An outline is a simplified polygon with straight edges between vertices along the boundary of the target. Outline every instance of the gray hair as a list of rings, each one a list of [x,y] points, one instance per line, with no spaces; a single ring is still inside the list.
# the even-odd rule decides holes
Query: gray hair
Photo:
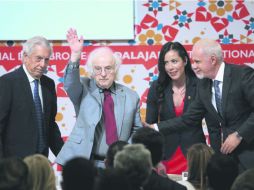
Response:
[[[115,71],[117,76],[118,72],[120,66],[122,62],[122,60],[115,54],[114,53],[112,49],[108,47],[100,47],[98,48],[97,48],[92,51],[91,51],[89,55],[86,63],[88,71],[89,76],[90,78],[93,74],[93,62],[96,57],[100,56],[101,53],[106,51],[110,53],[111,55],[112,53],[113,60],[115,64]]]
[[[31,54],[36,46],[42,46],[48,48],[50,51],[50,55],[51,55],[53,51],[49,41],[45,38],[41,36],[37,36],[33,37],[27,40],[23,45],[22,56],[22,61],[24,57],[24,54],[31,55]]]
[[[124,173],[130,181],[132,185],[136,187],[138,186],[142,186],[146,181],[150,175],[152,170],[152,166],[151,155],[150,151],[146,149],[144,145],[140,144],[132,144],[124,146],[123,150],[120,151],[115,155],[114,168],[118,169]]]
[[[194,46],[196,46],[196,45],[202,48],[204,53],[209,56],[215,55],[218,61],[218,63],[222,63],[223,61],[223,52],[221,46],[217,41],[209,39],[202,39],[198,41]]]

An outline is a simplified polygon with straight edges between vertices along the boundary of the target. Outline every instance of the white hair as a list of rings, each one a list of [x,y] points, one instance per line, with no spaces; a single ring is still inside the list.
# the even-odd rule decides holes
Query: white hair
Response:
[[[107,47],[99,47],[101,48],[97,48],[92,51],[91,51],[89,55],[86,63],[88,71],[89,76],[90,78],[93,74],[93,65],[94,59],[98,57],[101,53],[106,51],[107,52],[112,55],[115,66],[115,71],[117,76],[119,68],[122,62],[122,60],[115,54],[114,53],[111,48]]]
[[[202,39],[198,41],[194,46],[198,46],[198,47],[202,48],[204,53],[209,56],[215,55],[218,61],[218,63],[222,63],[223,61],[223,52],[220,44],[217,42],[213,40],[209,39]]]
[[[45,38],[41,36],[37,36],[33,37],[27,40],[23,45],[22,56],[22,61],[24,57],[24,54],[28,55],[32,55],[31,54],[36,46],[41,46],[45,47],[50,50],[50,55],[51,55],[53,51],[49,41]]]

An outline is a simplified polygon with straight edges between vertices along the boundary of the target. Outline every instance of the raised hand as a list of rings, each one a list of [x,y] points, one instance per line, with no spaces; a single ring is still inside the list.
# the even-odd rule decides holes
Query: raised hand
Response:
[[[71,61],[74,62],[78,61],[80,59],[81,53],[83,49],[83,45],[84,41],[83,36],[80,36],[80,38],[78,38],[77,31],[75,29],[71,28],[67,31],[67,32],[66,36],[71,50]]]

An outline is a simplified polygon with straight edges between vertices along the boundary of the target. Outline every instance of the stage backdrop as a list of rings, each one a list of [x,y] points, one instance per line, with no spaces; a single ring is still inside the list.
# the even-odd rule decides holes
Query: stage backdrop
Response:
[[[141,116],[143,120],[145,119],[146,105],[146,99],[149,87],[152,81],[157,79],[158,74],[157,61],[161,45],[168,41],[178,41],[185,45],[189,53],[193,43],[200,39],[205,38],[215,39],[223,45],[225,60],[232,63],[254,65],[254,0],[244,1],[205,1],[201,0],[195,1],[155,0],[136,0],[135,5],[135,23],[134,27],[135,33],[135,39],[128,41],[85,41],[82,56],[81,76],[86,76],[87,72],[85,64],[88,54],[92,49],[98,46],[110,46],[124,60],[120,70],[118,81],[136,91],[140,96]],[[52,41],[54,49],[47,75],[55,80],[58,98],[58,111],[56,119],[64,138],[68,137],[75,122],[75,113],[72,105],[63,88],[63,76],[64,70],[70,56],[70,52],[65,41]],[[22,42],[18,41],[2,41],[0,44],[0,76],[15,69],[21,64],[21,49]],[[118,30],[117,24],[114,29]],[[55,159],[51,156],[52,161]]]

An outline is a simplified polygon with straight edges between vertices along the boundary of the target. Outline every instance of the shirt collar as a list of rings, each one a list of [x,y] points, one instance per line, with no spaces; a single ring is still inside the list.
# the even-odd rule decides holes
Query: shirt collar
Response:
[[[30,83],[31,83],[35,80],[30,74],[27,69],[25,65],[24,64],[22,65],[25,73],[28,78],[29,82]],[[39,79],[39,81],[40,81],[40,80]]]
[[[216,80],[222,82],[223,82],[224,71],[225,67],[225,63],[223,62],[222,62],[216,76],[214,80],[212,81]]]
[[[109,90],[111,93],[116,94],[116,92],[115,81],[109,89],[101,89],[101,88],[97,86],[99,88],[99,92],[102,93],[106,90]]]

